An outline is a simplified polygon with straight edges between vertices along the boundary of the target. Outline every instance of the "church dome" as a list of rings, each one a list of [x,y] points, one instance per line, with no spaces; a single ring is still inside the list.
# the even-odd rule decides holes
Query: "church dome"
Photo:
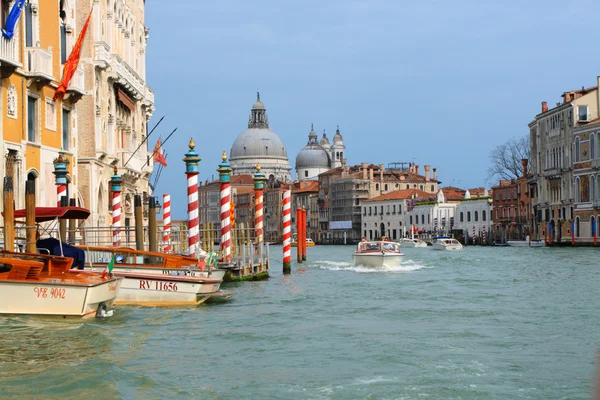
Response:
[[[326,146],[330,147],[330,143],[326,135],[326,134],[324,130],[322,138],[320,142],[320,145],[325,147]]]
[[[296,158],[296,170],[304,168],[325,168],[329,169],[330,165],[330,157],[327,150],[317,143],[317,135],[312,124],[311,126],[311,130],[309,134],[309,140],[307,144],[298,154]]]
[[[336,130],[336,132],[333,138],[334,145],[336,143],[341,143],[343,141],[342,134],[341,136],[339,129],[339,125]]]
[[[287,160],[287,154],[283,142],[275,132],[267,128],[249,128],[237,137],[231,148],[230,157],[231,160],[242,158],[282,158]]]

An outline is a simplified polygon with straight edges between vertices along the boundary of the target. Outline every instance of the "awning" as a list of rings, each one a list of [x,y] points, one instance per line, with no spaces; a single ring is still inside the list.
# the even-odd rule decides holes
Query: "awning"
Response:
[[[135,111],[135,104],[133,99],[123,90],[119,87],[117,87],[117,92],[118,98],[126,107],[130,109],[131,113]]]
[[[35,219],[37,223],[45,222],[57,219],[78,219],[83,220],[88,218],[90,214],[90,210],[80,207],[71,206],[67,207],[35,207]],[[26,217],[26,209],[21,209],[14,212],[14,218],[17,219]],[[4,217],[4,212],[1,213]]]

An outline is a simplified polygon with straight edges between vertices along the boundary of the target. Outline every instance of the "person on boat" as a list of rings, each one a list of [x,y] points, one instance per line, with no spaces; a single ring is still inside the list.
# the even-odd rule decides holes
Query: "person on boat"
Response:
[[[367,241],[366,237],[363,236],[361,239],[361,243],[360,241],[357,246],[357,251],[360,252],[362,248],[363,249],[364,249],[366,245],[363,245],[363,243],[367,243]]]
[[[381,238],[381,241],[386,242],[390,241],[389,240],[388,241],[387,236],[383,235]]]

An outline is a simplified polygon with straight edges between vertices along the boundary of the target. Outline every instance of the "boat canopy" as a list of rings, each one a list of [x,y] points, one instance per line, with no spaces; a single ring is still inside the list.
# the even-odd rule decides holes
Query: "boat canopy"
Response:
[[[50,221],[57,219],[76,219],[83,220],[88,218],[90,214],[89,210],[84,208],[72,206],[65,207],[35,207],[35,221],[38,223]],[[21,209],[19,210],[15,210],[14,215],[14,219],[25,218],[26,214],[26,209]],[[4,212],[1,213],[4,217]]]

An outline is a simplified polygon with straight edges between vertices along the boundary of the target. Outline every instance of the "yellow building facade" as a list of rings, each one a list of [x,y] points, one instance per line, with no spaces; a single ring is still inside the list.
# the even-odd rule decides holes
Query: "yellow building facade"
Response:
[[[1,79],[0,108],[2,113],[0,131],[4,160],[0,165],[0,175],[13,177],[16,208],[25,207],[24,190],[26,179],[36,180],[36,202],[38,206],[55,206],[57,201],[54,172],[54,161],[61,152],[68,161],[68,197],[79,199],[77,186],[77,153],[78,145],[76,104],[84,94],[84,70],[81,64],[72,79],[64,98],[54,101],[53,97],[61,79],[64,64],[83,24],[78,24],[75,17],[75,1],[64,0],[58,1],[26,0],[12,39],[0,37],[0,75]],[[15,2],[2,0],[3,22]]]

